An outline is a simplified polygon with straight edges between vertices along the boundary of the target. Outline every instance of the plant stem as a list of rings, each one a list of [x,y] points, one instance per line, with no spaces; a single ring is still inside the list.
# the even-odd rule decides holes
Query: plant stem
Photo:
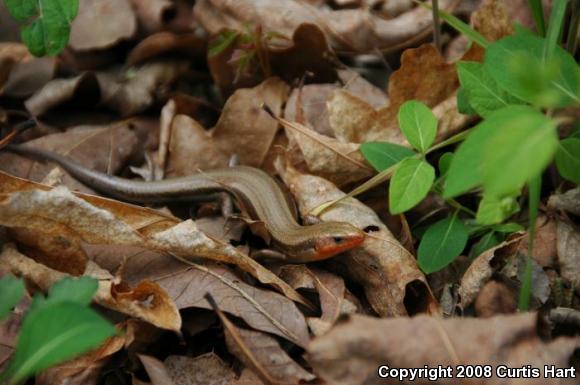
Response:
[[[536,219],[538,214],[538,209],[540,200],[541,188],[541,174],[531,180],[529,184],[529,200],[528,204],[529,208],[528,243],[528,252],[525,269],[520,292],[518,306],[519,310],[523,312],[528,310],[531,297],[533,276],[532,278],[532,259],[534,244]]]
[[[580,18],[580,0],[573,0],[571,6],[571,16],[570,25],[568,33],[566,45],[566,49],[574,56],[575,51],[576,53],[578,38],[578,34]]]
[[[546,33],[543,9],[542,4],[542,0],[528,0],[534,19],[539,35],[543,37]]]
[[[442,47],[441,42],[441,26],[439,18],[439,4],[438,0],[432,0],[433,25],[433,33],[434,45],[441,54]]]

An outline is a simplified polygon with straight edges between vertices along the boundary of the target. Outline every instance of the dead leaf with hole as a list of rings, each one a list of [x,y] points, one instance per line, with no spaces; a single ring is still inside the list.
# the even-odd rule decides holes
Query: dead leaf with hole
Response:
[[[81,194],[74,195],[63,187],[45,191],[48,187],[29,182],[0,173],[0,181],[5,180],[6,184],[0,183],[0,224],[10,227],[22,227],[49,234],[62,234],[91,243],[145,247],[154,250],[176,254],[184,258],[198,257],[211,259],[235,265],[252,275],[262,283],[274,287],[291,299],[300,303],[309,304],[306,300],[282,280],[258,263],[229,244],[208,237],[190,220],[180,223],[177,219],[154,210],[139,207],[104,198]],[[36,187],[41,190],[30,190]]]
[[[158,327],[175,331],[179,331],[181,326],[181,319],[178,311],[173,302],[164,290],[153,282],[143,281],[131,288],[124,283],[118,284],[112,275],[90,261],[84,275],[93,277],[99,281],[99,287],[94,299],[96,303],[116,311],[145,320]],[[8,269],[15,274],[26,278],[46,292],[54,284],[68,275],[57,271],[38,263],[17,251],[13,245],[5,245],[0,256],[0,266]]]
[[[131,39],[137,31],[137,24],[135,14],[128,0],[84,0],[79,3],[79,9],[78,14],[72,23],[70,39],[69,45],[76,51],[85,51],[102,50],[107,49],[123,41]]]
[[[460,299],[459,305],[463,310],[474,301],[484,285],[492,278],[493,273],[499,271],[505,265],[507,258],[516,254],[524,235],[523,233],[517,233],[506,241],[492,248],[485,251],[473,261],[463,276],[458,291]]]
[[[340,221],[350,223],[362,230],[367,230],[368,234],[361,247],[349,251],[328,261],[328,266],[364,287],[366,296],[373,309],[381,316],[398,316],[423,312],[438,313],[438,304],[432,296],[424,275],[419,269],[413,256],[400,244],[374,212],[355,198],[346,198],[319,215],[322,221]],[[281,171],[283,178],[295,197],[301,214],[308,215],[312,209],[327,201],[343,197],[345,194],[328,181],[316,176],[301,174],[290,168]]]
[[[423,315],[412,318],[379,319],[356,315],[347,321],[338,325],[327,334],[314,340],[308,347],[309,361],[320,377],[330,385],[363,385],[384,384],[386,380],[377,376],[377,368],[382,365],[394,368],[422,368],[426,365],[431,368],[482,363],[488,364],[495,368],[501,364],[513,369],[528,365],[543,370],[544,365],[554,365],[559,368],[568,368],[575,349],[580,347],[580,337],[562,337],[547,341],[543,339],[542,321],[535,312],[516,315],[500,316],[485,319],[465,318],[442,319]],[[492,369],[492,378],[475,380],[468,383],[492,385],[522,383],[520,378],[498,378]],[[437,384],[456,384],[458,379],[452,378],[439,378]],[[414,379],[414,384],[432,384],[431,379],[423,377]]]
[[[230,385],[234,383],[236,379],[235,373],[219,356],[212,352],[195,357],[179,356],[174,355],[167,357],[164,361],[165,367],[175,385]]]
[[[163,256],[147,255],[136,255],[129,258],[123,268],[124,279],[130,282],[138,282],[146,278],[154,281],[168,293],[179,309],[194,307],[206,309],[212,309],[204,297],[205,293],[210,293],[224,311],[241,318],[253,328],[278,335],[289,340],[300,346],[305,346],[309,338],[305,319],[293,302],[287,298],[272,291],[252,286],[246,283],[228,267],[210,263],[186,265],[174,260],[169,260]]]
[[[333,49],[340,51],[357,52],[368,52],[378,49],[382,51],[392,51],[415,43],[429,33],[432,20],[431,13],[420,6],[388,21],[375,16],[366,10],[338,10],[320,9],[306,3],[287,0],[280,0],[275,3],[263,0],[259,1],[203,0],[195,2],[194,13],[198,21],[211,35],[215,35],[226,29],[244,31],[244,25],[261,25],[266,32],[273,31],[289,38],[301,24],[308,23],[316,25],[323,31]],[[448,10],[454,8],[457,2],[453,0],[444,0],[440,2],[440,8]]]

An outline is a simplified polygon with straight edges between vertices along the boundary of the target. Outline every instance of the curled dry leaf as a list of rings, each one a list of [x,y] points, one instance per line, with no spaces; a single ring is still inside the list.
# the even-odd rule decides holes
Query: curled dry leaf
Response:
[[[126,66],[135,66],[157,57],[171,55],[195,59],[203,57],[206,49],[206,44],[204,40],[192,33],[186,34],[176,34],[169,32],[160,32],[149,36],[141,41],[129,54],[126,61]],[[165,4],[165,0],[161,1]]]
[[[219,356],[212,352],[195,357],[177,356],[170,356],[165,359],[164,364],[175,385],[232,385],[235,381],[236,377],[233,371]]]
[[[492,277],[493,273],[500,270],[505,263],[506,259],[516,254],[524,235],[523,233],[518,233],[506,241],[484,252],[474,260],[465,273],[462,278],[458,292],[460,299],[459,306],[464,309],[474,301],[482,288]]]
[[[385,384],[385,379],[377,377],[377,368],[382,365],[398,368],[421,368],[464,364],[488,364],[495,368],[499,363],[513,369],[528,365],[542,369],[545,365],[554,365],[560,368],[567,368],[574,350],[580,348],[580,338],[559,338],[552,341],[545,341],[541,338],[540,321],[536,313],[526,313],[521,315],[499,316],[485,319],[465,318],[442,319],[423,315],[412,318],[379,319],[356,315],[346,322],[338,325],[327,334],[314,340],[308,347],[309,361],[317,373],[330,385],[358,385]],[[473,384],[520,384],[522,379],[517,378],[508,379],[496,377],[494,372],[489,379],[474,379]],[[457,384],[457,378],[438,378],[438,384]],[[427,378],[416,378],[412,383],[421,384],[433,383]]]
[[[557,223],[557,250],[561,276],[571,282],[577,293],[580,292],[580,234],[573,224],[563,220],[559,220]]]
[[[117,285],[114,278],[110,274],[91,262],[89,262],[85,275],[96,278],[99,282],[99,287],[94,299],[95,302],[101,305],[128,315],[142,319],[160,328],[179,331],[181,326],[181,320],[178,310],[162,288],[150,281],[144,281],[132,288],[122,283]],[[15,274],[25,277],[46,292],[53,284],[67,276],[67,275],[40,264],[20,253],[12,245],[5,245],[0,256],[0,265],[7,268]],[[124,291],[120,295],[118,286],[122,286]]]
[[[198,21],[213,36],[226,29],[232,29],[242,31],[245,25],[261,25],[265,31],[273,31],[289,38],[301,24],[308,23],[316,25],[322,30],[333,48],[340,51],[368,52],[377,49],[387,51],[401,48],[423,37],[430,30],[432,21],[431,13],[422,7],[418,7],[391,20],[382,19],[373,15],[366,10],[344,10],[332,11],[317,8],[304,2],[297,2],[290,0],[280,0],[274,3],[267,1],[202,0],[195,3],[194,13]],[[455,6],[456,1],[444,0],[439,3],[443,9],[449,10]]]
[[[305,299],[278,277],[249,257],[228,244],[208,237],[200,231],[191,220],[180,223],[174,218],[156,211],[103,198],[81,194],[74,195],[63,187],[47,191],[48,187],[25,181],[0,173],[0,187],[0,223],[9,227],[22,227],[49,234],[70,234],[89,243],[137,246],[170,253],[187,258],[196,257],[207,258],[235,265],[252,275],[261,282],[275,288],[294,301],[309,305]]]
[[[68,102],[79,104],[84,107],[93,107],[100,101],[101,95],[101,91],[97,79],[93,73],[86,72],[78,76],[70,79],[55,79],[49,82],[25,102],[26,107],[33,116],[40,116],[55,108]]]
[[[304,369],[293,360],[281,347],[276,339],[264,333],[237,327],[231,323],[224,325],[226,343],[229,351],[237,357],[245,366],[254,370],[262,370],[267,373],[267,377],[273,380],[272,384],[290,384],[297,385],[303,381],[311,381],[316,377]],[[254,362],[259,363],[260,369],[255,368]],[[233,334],[237,334],[238,338],[233,338]],[[251,359],[248,355],[252,355]]]
[[[575,215],[580,216],[580,187],[578,187],[561,194],[555,194],[550,197],[548,202],[548,206],[553,209],[565,211]]]
[[[128,0],[84,0],[79,3],[79,12],[72,25],[69,45],[75,50],[82,51],[101,50],[109,48],[124,40],[128,40],[134,36],[137,30],[137,24],[134,12]]]
[[[167,292],[179,309],[192,307],[212,309],[204,297],[207,292],[218,302],[222,310],[243,319],[247,324],[256,329],[275,334],[287,339],[300,346],[305,346],[309,338],[305,319],[293,302],[287,298],[272,291],[255,287],[246,283],[236,274],[225,266],[208,263],[202,265],[198,264],[184,265],[175,261],[168,260],[158,255],[135,255],[129,259],[123,269],[124,275],[129,282],[138,282],[147,277],[155,282]]]
[[[344,280],[340,277],[327,271],[303,265],[286,265],[281,268],[279,275],[295,289],[307,289],[314,290],[318,293],[321,310],[321,314],[320,318],[308,318],[309,326],[315,335],[320,335],[328,331],[341,315],[356,311],[356,306],[348,302],[345,296],[346,291],[345,287]]]
[[[130,0],[131,4],[132,4],[138,19],[140,28],[146,33],[156,32],[166,27],[177,15],[177,6],[173,1],[167,0]]]
[[[182,76],[188,72],[190,63],[182,60],[159,60],[149,62],[138,68],[128,76],[128,79],[118,80],[114,75],[102,73],[98,75],[101,92],[103,96],[102,104],[118,112],[123,116],[130,116],[144,111],[156,102],[164,102],[168,95],[169,87],[174,83]]]
[[[501,282],[492,280],[486,283],[482,288],[475,301],[475,310],[478,317],[484,318],[488,318],[496,315],[514,313],[517,311],[517,292]]]
[[[425,312],[438,312],[438,306],[430,291],[424,275],[419,269],[414,258],[395,238],[373,210],[354,198],[346,198],[321,214],[320,219],[324,221],[341,221],[350,223],[363,230],[371,229],[361,247],[347,252],[340,256],[329,260],[327,264],[364,287],[367,299],[375,311],[382,316],[397,316]],[[346,195],[329,182],[321,178],[309,175],[300,174],[288,167],[282,174],[286,183],[295,197],[302,215],[307,215],[314,208],[327,201],[342,197]]]
[[[34,58],[30,60],[16,63],[12,68],[4,85],[0,87],[0,95],[17,98],[25,98],[30,96],[40,89],[46,84],[55,76],[57,68],[57,59],[45,57],[43,58]]]
[[[260,106],[267,104],[275,114],[279,114],[289,92],[289,88],[287,84],[278,78],[269,78],[253,89],[239,89],[229,98],[224,107],[221,116],[213,130],[212,136],[219,149],[228,156],[238,155],[242,164],[258,167],[262,164],[278,130],[278,122],[270,117]]]

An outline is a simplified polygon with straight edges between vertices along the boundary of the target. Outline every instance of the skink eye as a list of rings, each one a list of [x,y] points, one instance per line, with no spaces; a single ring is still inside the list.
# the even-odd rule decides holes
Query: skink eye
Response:
[[[337,243],[341,243],[343,240],[343,238],[341,237],[333,237],[334,242]]]

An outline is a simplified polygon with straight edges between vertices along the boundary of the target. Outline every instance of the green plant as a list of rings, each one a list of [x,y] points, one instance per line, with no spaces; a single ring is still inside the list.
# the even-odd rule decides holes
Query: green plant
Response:
[[[503,240],[506,233],[521,230],[522,226],[515,223],[504,223],[519,210],[520,195],[528,185],[529,197],[528,202],[529,212],[528,231],[532,240],[540,197],[541,174],[554,160],[558,171],[563,178],[575,183],[580,182],[580,139],[573,135],[560,141],[557,129],[563,120],[552,118],[554,110],[580,104],[580,68],[572,56],[559,45],[568,0],[558,0],[554,2],[546,37],[538,36],[520,27],[514,34],[491,44],[470,27],[451,15],[440,11],[441,18],[486,50],[484,63],[460,62],[457,67],[461,88],[458,94],[459,112],[480,116],[483,120],[474,127],[432,147],[437,122],[428,107],[416,101],[406,102],[399,111],[399,125],[408,142],[416,151],[389,143],[364,143],[360,151],[379,174],[349,195],[354,195],[391,177],[389,189],[389,205],[392,215],[404,212],[419,204],[430,191],[441,196],[453,210],[452,216],[436,222],[424,231],[418,250],[418,263],[426,274],[443,268],[464,251],[468,238],[477,239],[469,254],[474,256]],[[439,177],[435,180],[435,170],[425,157],[433,151],[461,141],[455,152],[442,155],[439,160]],[[528,261],[520,297],[520,309],[527,309],[531,284],[531,265]],[[480,198],[476,213],[456,202],[454,198],[467,193],[476,193]],[[533,254],[533,243],[530,241],[528,256]]]
[[[50,289],[47,297],[35,296],[22,322],[16,349],[7,368],[0,376],[0,382],[11,384],[21,383],[27,378],[49,367],[72,358],[98,346],[107,338],[117,333],[115,328],[88,306],[98,287],[97,281],[87,277],[76,279],[66,278],[54,284]],[[8,276],[0,280],[0,318],[6,315],[13,306],[19,302],[24,292],[24,286],[21,280]]]
[[[21,34],[22,40],[27,46],[30,52],[35,56],[56,55],[60,53],[68,43],[70,32],[70,26],[78,11],[79,0],[4,0],[7,8],[13,18],[20,22],[27,23],[22,27]]]

